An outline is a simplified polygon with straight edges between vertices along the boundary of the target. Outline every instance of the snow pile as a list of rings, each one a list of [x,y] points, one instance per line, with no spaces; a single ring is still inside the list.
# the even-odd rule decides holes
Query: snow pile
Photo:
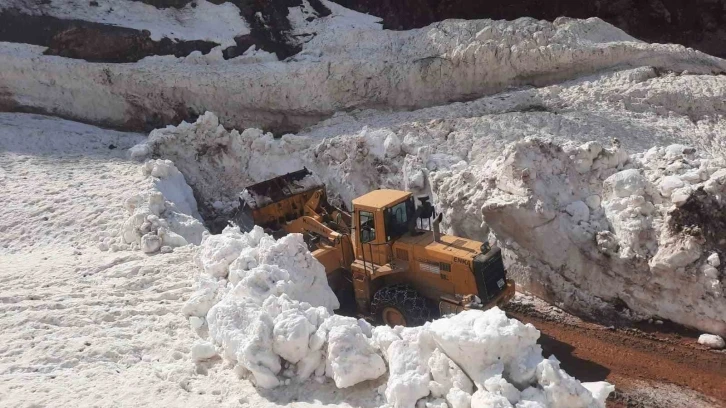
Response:
[[[313,258],[300,234],[291,234],[276,241],[256,226],[250,233],[240,233],[239,228],[228,228],[220,235],[208,236],[203,240],[196,259],[202,272],[196,293],[191,297],[182,310],[200,335],[217,347],[221,356],[235,365],[241,376],[248,377],[262,388],[270,388],[287,383],[292,379],[304,380],[312,376],[333,378],[338,387],[347,387],[368,379],[378,378],[385,373],[385,364],[370,342],[371,330],[367,323],[352,318],[332,315],[332,311],[340,306],[328,284],[323,266]]]
[[[602,301],[614,304],[623,300],[637,317],[656,316],[717,333],[726,333],[726,302],[719,256],[721,249],[726,164],[723,160],[699,156],[695,149],[680,145],[652,148],[644,153],[628,155],[616,140],[610,148],[596,142],[562,145],[540,139],[530,138],[508,146],[501,156],[486,166],[439,172],[432,177],[437,198],[444,207],[457,208],[461,195],[469,196],[465,211],[447,211],[451,224],[471,222],[474,213],[491,228],[516,262],[510,269],[518,280],[539,295],[597,317],[613,310]]]
[[[416,328],[371,327],[366,321],[332,314],[339,304],[329,285],[322,265],[313,258],[299,233],[288,235],[276,241],[257,227],[248,233],[229,227],[220,235],[206,235],[195,258],[201,272],[195,293],[181,310],[201,339],[192,349],[192,360],[201,361],[219,356],[234,365],[237,373],[263,388],[271,388],[316,377],[321,382],[325,376],[332,379],[337,387],[344,388],[389,374],[385,392],[388,403],[395,407],[414,407],[420,399],[430,403],[438,402],[454,408],[477,407],[477,402],[506,399],[508,406],[529,407],[535,400],[545,407],[602,407],[612,387],[604,384],[586,385],[604,391],[594,396],[587,388],[561,370],[556,359],[545,360],[538,344],[539,332],[532,326],[507,318],[502,310],[470,311]]]
[[[302,135],[286,135],[276,140],[271,133],[265,133],[258,129],[247,129],[242,132],[224,129],[216,115],[207,111],[193,123],[182,122],[179,126],[153,130],[147,141],[131,149],[131,156],[140,159],[153,155],[172,159],[184,174],[190,185],[197,191],[199,196],[207,200],[206,205],[217,209],[219,213],[230,212],[238,205],[238,195],[249,185],[307,167],[312,170],[314,177],[305,180],[302,187],[318,183],[323,180],[331,193],[337,192],[346,202],[369,191],[372,186],[384,186],[397,187],[402,183],[398,172],[401,166],[397,161],[405,155],[398,136],[390,131],[370,130],[366,128],[352,136],[346,135],[323,140]],[[382,163],[387,163],[375,171],[369,171]],[[257,199],[246,194],[251,203]]]
[[[604,407],[606,398],[614,387],[604,382],[582,384],[561,370],[556,358],[543,359],[541,347],[536,344],[540,332],[531,325],[507,318],[503,311],[495,308],[487,311],[466,311],[452,317],[440,319],[419,328],[390,328],[384,326],[373,328],[373,340],[386,357],[389,365],[389,377],[385,392],[388,402],[394,407],[413,407],[423,399],[427,406],[462,407]]]
[[[726,347],[726,341],[720,336],[709,334],[701,334],[698,339],[698,343],[714,349],[722,349]]]
[[[149,160],[140,167],[150,185],[144,192],[132,195],[124,201],[124,207],[129,216],[124,223],[119,238],[106,236],[99,245],[99,249],[117,251],[128,247],[141,249],[144,253],[169,252],[174,248],[191,244],[199,245],[206,230],[202,223],[192,191],[183,176],[170,160]]]
[[[649,44],[638,41],[599,19],[578,20],[563,18],[550,22],[521,18],[514,21],[472,20],[447,20],[421,29],[406,31],[384,31],[367,16],[324,2],[333,14],[316,19],[308,26],[293,26],[292,31],[307,39],[301,52],[285,61],[271,61],[263,57],[259,63],[238,63],[234,60],[219,60],[212,70],[207,64],[185,63],[177,59],[155,58],[128,64],[94,63],[42,55],[43,48],[13,44],[0,44],[0,87],[14,104],[81,120],[110,125],[140,128],[152,123],[177,123],[179,119],[209,110],[214,111],[227,126],[239,128],[254,127],[287,131],[313,124],[340,111],[348,111],[354,108],[384,108],[407,109],[438,105],[500,92],[518,86],[542,86],[610,69],[652,66],[664,70],[708,75],[726,72],[724,61],[681,46]],[[216,18],[213,32],[242,24],[218,24]],[[108,8],[82,6],[94,13]],[[146,5],[122,1],[130,7],[141,7]],[[166,9],[164,13],[184,13],[180,10]],[[224,44],[230,39],[226,32],[213,37],[226,37]],[[223,13],[238,20],[237,12]],[[69,0],[53,0],[51,6],[57,2],[66,4]],[[215,8],[234,7],[225,3]],[[181,19],[186,23],[198,21],[194,19]]]

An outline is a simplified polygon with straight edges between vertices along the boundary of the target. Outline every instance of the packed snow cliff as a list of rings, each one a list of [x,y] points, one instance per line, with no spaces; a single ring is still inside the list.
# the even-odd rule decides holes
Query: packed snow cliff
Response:
[[[604,407],[605,400],[614,387],[604,382],[582,384],[561,370],[555,356],[545,360],[538,344],[539,332],[532,326],[507,317],[501,310],[469,311],[415,328],[372,327],[364,320],[332,314],[339,304],[328,285],[323,266],[313,258],[300,234],[291,234],[276,241],[257,227],[245,234],[230,226],[221,235],[207,235],[198,250],[196,261],[200,269],[196,292],[181,309],[201,339],[192,349],[192,358],[197,361],[220,357],[231,364],[240,377],[248,378],[260,387],[270,388],[314,378],[320,382],[330,377],[337,387],[344,388],[389,374],[384,394],[391,407],[412,408],[419,402],[428,406],[460,408],[507,407]]]
[[[309,22],[297,7],[291,13],[292,37],[310,39],[300,45],[302,51],[282,61],[251,46],[234,58],[225,60],[221,46],[206,54],[177,58],[171,56],[146,58],[136,63],[121,64],[95,63],[43,55],[44,47],[6,43],[0,44],[0,107],[21,108],[117,127],[145,129],[178,122],[210,110],[228,127],[272,129],[279,133],[311,125],[338,112],[359,108],[410,109],[466,100],[520,86],[542,86],[615,68],[654,67],[658,69],[697,74],[717,74],[726,72],[726,62],[682,46],[643,43],[597,18],[582,20],[560,18],[552,22],[523,18],[512,21],[472,20],[448,20],[420,29],[405,31],[382,31],[377,18],[354,12],[323,0],[332,13]],[[208,34],[219,41],[229,41],[229,34],[215,29]],[[84,4],[89,19],[97,17],[99,10]],[[195,32],[196,27],[182,27],[174,33]],[[58,7],[53,11],[65,16],[69,6]],[[220,6],[207,5],[210,14],[228,3]],[[55,0],[50,5],[65,5],[65,1]]]

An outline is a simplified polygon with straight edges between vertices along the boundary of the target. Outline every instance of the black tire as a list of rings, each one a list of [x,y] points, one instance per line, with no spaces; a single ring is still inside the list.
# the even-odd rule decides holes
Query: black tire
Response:
[[[405,318],[405,325],[410,327],[422,325],[431,318],[431,309],[426,298],[420,295],[413,287],[403,284],[397,284],[382,288],[375,293],[371,305],[371,310],[373,314],[380,323],[387,323],[383,316],[383,312],[389,308],[397,310]]]

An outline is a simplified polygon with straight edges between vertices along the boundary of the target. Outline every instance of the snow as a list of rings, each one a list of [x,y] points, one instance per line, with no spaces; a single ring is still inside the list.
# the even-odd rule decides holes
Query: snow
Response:
[[[0,3],[0,10],[15,9],[25,14],[48,16],[64,19],[73,19],[149,31],[151,39],[158,41],[165,37],[175,40],[189,41],[204,40],[215,42],[223,46],[235,45],[234,37],[249,34],[249,30],[237,7],[231,3],[214,4],[205,0],[195,0],[195,8],[190,3],[180,9],[171,7],[162,9],[137,1],[113,0],[97,0],[98,6],[89,6],[89,2],[84,0],[51,0],[40,3],[21,0],[7,0]]]
[[[698,339],[698,343],[714,349],[722,349],[726,346],[726,342],[721,336],[709,334],[701,334]]]
[[[62,406],[103,404],[109,401],[121,401],[123,406],[166,405],[238,405],[240,398],[261,407],[272,403],[236,376],[250,379],[259,388],[278,388],[281,395],[312,389],[312,399],[333,395],[332,384],[343,389],[339,402],[378,406],[376,386],[386,380],[384,395],[392,406],[443,406],[466,407],[476,393],[457,352],[447,352],[455,338],[442,336],[441,328],[450,327],[472,351],[489,359],[499,351],[507,369],[478,374],[478,387],[512,397],[512,385],[521,381],[530,360],[544,361],[534,345],[511,340],[515,338],[537,340],[536,329],[509,319],[498,309],[439,320],[418,329],[373,327],[361,320],[331,314],[339,303],[328,286],[323,267],[311,255],[300,235],[292,234],[275,241],[258,227],[247,233],[228,227],[220,236],[203,233],[200,245],[187,245],[150,256],[129,246],[105,252],[81,229],[48,242],[33,240],[46,231],[25,234],[27,246],[5,248],[0,269],[11,295],[6,304],[13,305],[13,319],[3,320],[2,342],[20,357],[0,365],[0,371],[5,377],[1,392],[12,389],[12,403]],[[100,175],[114,176],[108,192],[76,190],[75,198],[88,207],[104,208],[113,221],[103,229],[124,236],[128,216],[141,208],[154,213],[143,217],[148,227],[162,229],[165,215],[196,207],[185,182],[172,162],[160,158],[141,163],[125,158],[125,152],[108,148],[110,142],[127,149],[140,140],[138,135],[113,132],[61,120],[23,114],[2,114],[4,137],[3,169],[23,166],[22,171],[2,174],[9,190],[36,193],[21,176],[38,174],[64,179],[72,186],[93,182]],[[497,322],[498,329],[478,343],[461,327],[471,322]],[[28,207],[8,207],[11,219],[44,205],[43,196]],[[93,162],[117,163],[113,173],[99,172]],[[82,167],[63,167],[63,161],[88,163]],[[49,180],[38,175],[39,187]],[[371,386],[353,386],[371,380]],[[571,387],[577,380],[566,377]],[[37,143],[44,136],[49,143]]]
[[[148,186],[137,164],[125,160],[125,150],[144,139],[143,135],[102,130],[91,126],[36,115],[0,113],[0,163],[3,191],[0,200],[3,210],[0,219],[0,253],[26,253],[58,250],[67,251],[85,251],[87,247],[117,239],[126,216],[123,204],[128,195],[146,190]]]
[[[221,235],[205,236],[196,259],[203,273],[199,281],[197,295],[193,296],[182,311],[186,315],[203,315],[207,323],[210,341],[222,349],[222,356],[237,365],[260,387],[273,388],[285,382],[282,360],[292,365],[299,365],[297,372],[300,379],[307,379],[319,364],[324,364],[320,350],[324,342],[330,344],[327,359],[332,364],[331,377],[345,370],[352,371],[350,367],[345,367],[347,356],[340,353],[351,346],[339,346],[362,332],[355,318],[340,325],[355,330],[342,333],[325,320],[339,304],[327,283],[324,267],[312,257],[300,235],[293,233],[275,242],[257,226],[250,233],[241,233],[238,228],[227,228]],[[233,267],[237,272],[236,282],[224,281]],[[256,259],[254,263],[236,261],[239,256]]]
[[[697,172],[698,178],[691,178],[693,191],[710,185],[715,194],[721,191],[717,171],[724,166],[723,159],[698,154],[695,149],[684,150],[680,147],[655,147],[644,153],[627,154],[619,143],[602,150],[588,170],[577,159],[591,150],[589,145],[558,144],[547,140],[531,138],[508,146],[502,155],[484,168],[470,167],[465,170],[440,172],[434,176],[434,189],[440,201],[451,203],[464,191],[476,189],[467,211],[447,212],[454,224],[465,222],[468,211],[479,222],[484,221],[496,234],[500,245],[511,252],[517,264],[509,270],[522,271],[521,280],[534,282],[540,296],[561,302],[564,307],[587,314],[602,315],[608,307],[603,301],[618,298],[626,302],[634,318],[656,316],[722,334],[726,328],[722,277],[707,261],[718,244],[672,228],[674,209],[680,205],[657,188],[665,178]],[[575,202],[594,195],[602,197],[601,208],[590,212],[588,219],[584,220],[585,206]],[[575,208],[581,209],[581,216],[575,218]]]
[[[450,233],[498,243],[504,249],[508,267],[520,286],[573,312],[595,316],[618,313],[609,302],[624,300],[635,318],[665,318],[709,332],[725,333],[722,273],[706,261],[718,244],[702,244],[689,235],[669,233],[667,216],[701,186],[710,194],[719,194],[725,183],[722,141],[726,123],[718,113],[722,102],[709,95],[726,93],[726,81],[723,76],[689,75],[659,75],[651,67],[604,73],[548,87],[519,90],[467,102],[409,112],[384,113],[377,111],[342,113],[303,132],[278,139],[257,129],[225,130],[214,113],[205,113],[195,122],[153,131],[145,149],[175,162],[200,197],[209,204],[217,201],[234,203],[239,192],[247,185],[307,166],[326,186],[330,196],[344,204],[374,188],[401,188],[432,197],[435,205],[444,212],[444,226]],[[402,144],[397,156],[386,155],[381,143],[394,134]],[[666,196],[659,189],[665,177],[679,178],[684,184]],[[215,154],[194,157],[192,153],[207,145],[221,146]]]
[[[492,398],[515,404],[521,399],[518,387],[538,386],[545,399],[545,406],[580,407],[604,407],[604,400],[610,392],[605,388],[593,388],[599,392],[595,398],[582,384],[559,369],[558,363],[547,364],[537,343],[539,332],[532,326],[510,319],[498,308],[487,311],[468,311],[415,328],[372,327],[363,320],[332,314],[339,305],[327,283],[323,266],[313,259],[299,233],[273,240],[258,227],[244,234],[236,227],[228,227],[219,236],[206,235],[199,248],[196,259],[201,273],[197,279],[197,291],[182,309],[182,314],[190,318],[190,326],[204,341],[191,351],[195,360],[202,360],[219,355],[242,376],[261,388],[285,387],[292,383],[327,377],[339,388],[345,388],[389,374],[383,393],[391,407],[410,408],[418,405],[466,407],[471,403],[484,403]],[[235,281],[227,280],[233,268],[237,269]],[[203,332],[202,317],[209,331]],[[537,374],[544,364],[545,375]]]
[[[644,67],[709,76],[726,71],[725,61],[676,45],[645,44],[596,18],[584,20],[565,19],[549,22],[523,18],[513,21],[472,20],[449,20],[407,32],[382,30],[380,24],[363,23],[363,16],[355,17],[356,25],[349,28],[347,13],[327,2],[334,14],[311,22],[317,35],[303,45],[303,52],[287,61],[241,61],[219,59],[218,49],[214,60],[201,63],[168,57],[156,57],[129,64],[91,63],[42,54],[43,48],[16,44],[0,44],[0,85],[8,97],[22,106],[110,126],[141,126],[148,121],[176,122],[180,113],[214,111],[226,126],[241,129],[250,127],[285,130],[309,126],[340,111],[349,111],[354,108],[413,109],[471,99],[524,86],[544,86],[609,70]],[[720,95],[719,77],[712,76],[710,85],[696,86],[688,91],[703,93],[704,98],[684,99],[670,87],[649,93],[639,86],[626,87],[620,94],[601,94],[601,87],[591,83],[583,85],[587,93],[569,96],[566,88],[558,87],[551,92],[553,98],[572,98],[590,108],[625,98],[633,99],[628,108],[634,111],[647,110],[649,103],[641,101],[644,97],[658,102],[661,115],[667,108],[677,110],[690,104],[710,105],[712,112],[724,103]],[[133,15],[154,17],[160,13],[182,13],[186,10],[166,9]],[[240,27],[213,36],[228,41]],[[215,19],[209,32],[239,25],[216,23]],[[116,0],[131,7],[149,7],[140,3]],[[546,103],[547,95],[530,100],[530,104]],[[227,18],[239,19],[239,12],[225,11]],[[99,13],[92,7],[83,6],[84,12]],[[235,8],[229,3],[225,3],[217,8]],[[680,79],[678,86],[687,86],[686,79]],[[532,133],[542,132],[532,124]],[[614,123],[622,123],[622,118],[616,117]],[[692,115],[703,113],[696,108]]]
[[[377,187],[407,188],[419,195],[429,195],[444,214],[448,232],[497,243],[504,249],[510,274],[521,286],[569,310],[599,316],[625,301],[633,318],[656,316],[726,335],[726,313],[718,241],[669,226],[693,199],[720,203],[726,189],[723,141],[726,82],[723,61],[677,46],[640,43],[599,20],[449,21],[407,32],[383,31],[374,21],[330,5],[338,20],[318,24],[350,24],[353,29],[327,29],[305,45],[303,53],[282,64],[251,51],[245,63],[232,60],[151,58],[136,64],[95,64],[42,55],[42,47],[0,43],[0,83],[4,100],[88,121],[119,125],[144,122],[152,111],[174,116],[180,106],[206,112],[197,121],[155,130],[148,138],[28,114],[0,114],[0,179],[5,190],[0,227],[0,275],[8,318],[1,321],[0,340],[15,358],[0,363],[1,391],[19,405],[121,405],[270,406],[270,395],[319,404],[379,405],[378,384],[389,405],[402,406],[602,406],[612,387],[605,383],[581,383],[560,369],[556,358],[543,359],[536,328],[510,319],[499,310],[465,312],[415,329],[378,327],[333,314],[339,303],[326,284],[325,272],[297,234],[275,240],[258,229],[245,234],[232,227],[213,237],[202,228],[192,190],[203,204],[230,213],[243,186],[308,166],[342,203]],[[344,109],[315,126],[280,138],[247,126],[306,125]],[[357,110],[353,107],[412,108],[406,111]],[[273,390],[258,392],[236,375]],[[228,132],[218,118],[242,128]]]
[[[128,197],[123,204],[129,216],[123,226],[121,240],[105,239],[101,244],[101,250],[112,249],[117,251],[120,245],[129,244],[133,247],[139,247],[146,253],[155,253],[163,247],[171,248],[193,244],[199,244],[206,230],[202,223],[192,191],[179,171],[170,160],[149,160],[141,166],[142,173],[149,178],[153,185],[150,191]]]
[[[197,361],[206,360],[215,357],[217,354],[214,345],[208,342],[198,341],[192,346],[191,351],[191,356],[192,360]]]

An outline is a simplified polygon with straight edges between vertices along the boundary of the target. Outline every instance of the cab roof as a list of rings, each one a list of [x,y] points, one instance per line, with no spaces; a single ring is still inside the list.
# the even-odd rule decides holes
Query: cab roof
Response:
[[[354,206],[359,206],[373,208],[382,208],[398,202],[412,195],[410,192],[388,189],[378,189],[370,192],[353,200],[352,202]]]

